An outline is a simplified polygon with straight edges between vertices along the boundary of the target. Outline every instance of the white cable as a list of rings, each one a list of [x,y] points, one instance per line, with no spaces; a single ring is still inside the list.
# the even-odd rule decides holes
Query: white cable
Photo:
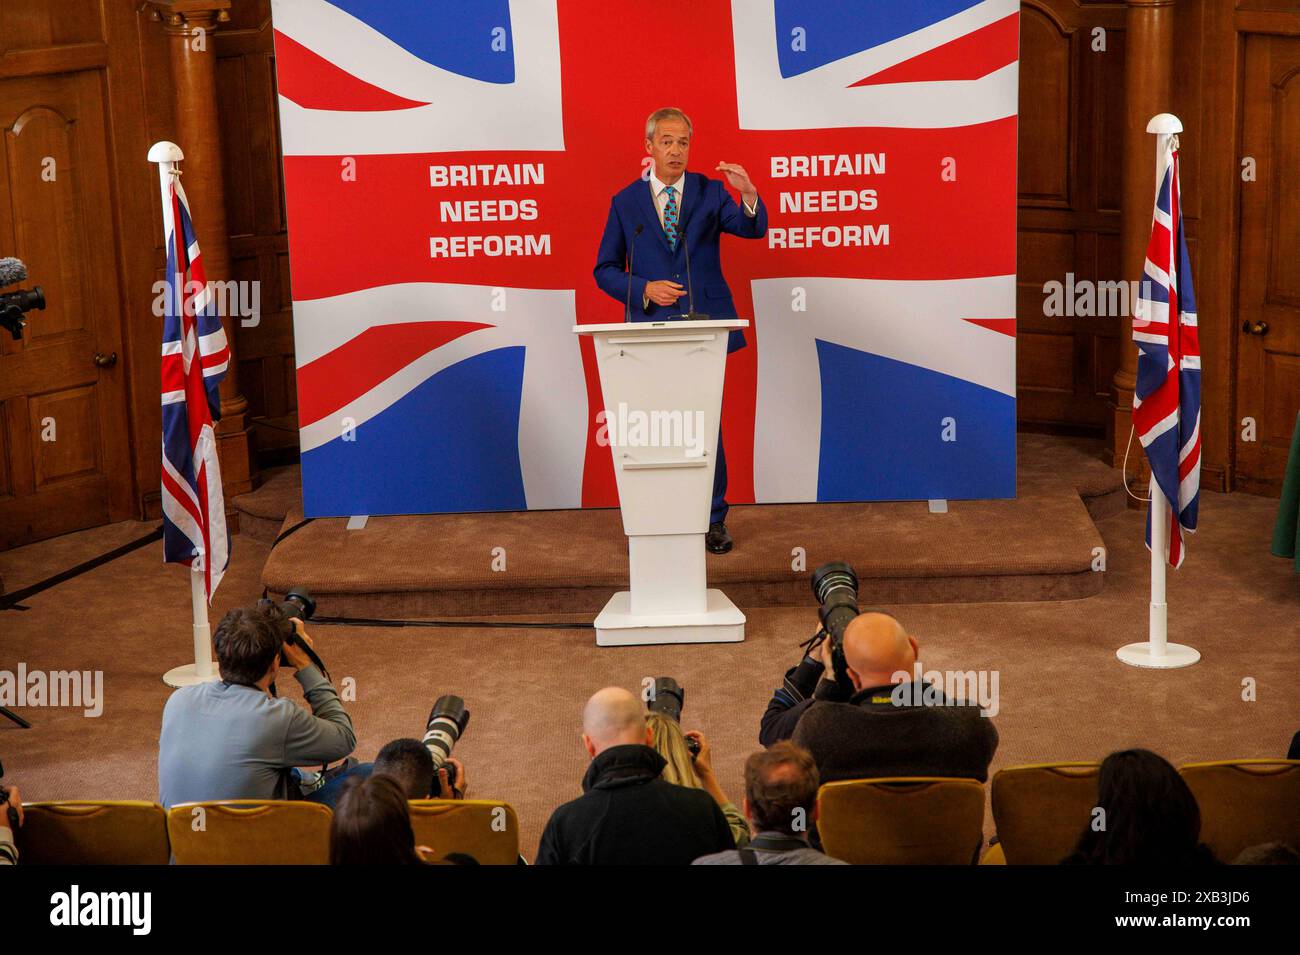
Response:
[[[1127,478],[1127,462],[1130,448],[1135,430],[1135,423],[1131,428],[1126,447],[1122,469],[1123,479],[1123,483],[1127,494],[1135,500],[1142,502],[1148,501],[1150,497],[1139,497],[1132,492],[1129,486]]]

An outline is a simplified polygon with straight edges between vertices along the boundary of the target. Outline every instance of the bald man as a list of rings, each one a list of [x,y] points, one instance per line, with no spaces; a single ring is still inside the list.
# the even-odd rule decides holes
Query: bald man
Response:
[[[582,782],[584,795],[557,808],[549,820],[542,837],[535,863],[542,865],[689,865],[698,857],[735,847],[730,828],[715,800],[704,790],[673,785],[660,778],[666,762],[650,745],[652,734],[646,720],[646,704],[623,688],[607,687],[590,697],[583,711],[582,744],[591,762]]]
[[[919,653],[918,641],[891,615],[873,612],[861,614],[850,622],[844,634],[845,675],[841,681],[832,673],[829,640],[822,641],[820,662],[806,659],[790,672],[764,718],[762,738],[766,745],[784,733],[813,754],[822,782],[889,776],[935,776],[973,778],[984,781],[999,738],[991,720],[981,715],[979,703],[955,705],[943,695],[941,687],[908,686],[914,681]],[[777,698],[800,695],[799,701],[782,706]],[[821,677],[813,689],[810,678]]]
[[[913,687],[920,647],[897,619],[884,613],[866,613],[851,621],[844,634],[845,671],[853,693],[843,700],[843,688],[831,680],[832,692],[815,691],[813,702],[798,721],[792,740],[812,752],[823,783],[847,779],[895,776],[933,776],[987,779],[987,769],[998,744],[998,734],[990,719],[981,716],[979,703],[959,704],[944,697],[941,687]],[[830,673],[830,649],[823,645],[823,664]]]

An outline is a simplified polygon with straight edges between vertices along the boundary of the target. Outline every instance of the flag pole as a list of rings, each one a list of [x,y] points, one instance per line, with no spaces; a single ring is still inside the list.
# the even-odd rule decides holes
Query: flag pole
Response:
[[[1171,509],[1152,472],[1149,484],[1149,501],[1151,528],[1150,558],[1151,562],[1148,628],[1148,641],[1126,645],[1117,650],[1117,658],[1128,665],[1145,668],[1179,668],[1194,664],[1200,660],[1200,652],[1189,646],[1168,643],[1166,577],[1171,515]],[[1160,190],[1161,163],[1170,140],[1184,130],[1181,122],[1174,114],[1162,113],[1151,118],[1145,130],[1156,135],[1156,193]],[[1176,316],[1170,315],[1170,323],[1177,321]]]
[[[192,564],[190,576],[192,613],[192,636],[195,662],[174,668],[164,673],[163,682],[174,688],[216,681],[218,676],[211,659],[211,637],[207,611],[204,564],[206,554]],[[158,165],[163,213],[166,218],[171,207],[171,181],[181,174],[176,164],[184,158],[182,150],[176,144],[161,140],[150,148],[147,158]]]

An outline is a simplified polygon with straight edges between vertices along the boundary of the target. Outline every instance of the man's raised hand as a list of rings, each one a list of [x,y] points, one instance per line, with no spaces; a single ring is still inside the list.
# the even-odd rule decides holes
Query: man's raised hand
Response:
[[[730,185],[741,193],[743,199],[751,204],[757,197],[757,190],[746,171],[742,166],[733,163],[719,162],[715,170],[722,172]]]

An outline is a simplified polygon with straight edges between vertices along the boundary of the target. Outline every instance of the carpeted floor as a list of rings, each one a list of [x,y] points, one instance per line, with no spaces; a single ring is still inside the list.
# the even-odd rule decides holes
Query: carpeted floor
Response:
[[[1204,653],[1199,666],[1163,673],[1132,669],[1115,661],[1116,647],[1146,637],[1148,571],[1140,511],[1127,511],[1097,522],[1108,548],[1105,587],[1097,597],[1065,602],[904,605],[895,609],[921,642],[923,663],[928,669],[997,670],[1000,693],[998,766],[1053,759],[1096,759],[1121,746],[1147,746],[1175,761],[1283,755],[1300,722],[1300,577],[1267,552],[1277,501],[1253,496],[1202,494],[1201,532],[1191,539],[1186,567],[1170,576],[1170,633]],[[472,795],[512,801],[521,819],[525,852],[531,856],[551,809],[577,794],[586,759],[578,738],[579,709],[589,692],[609,683],[637,688],[642,678],[671,673],[687,687],[686,723],[709,737],[725,789],[739,801],[742,759],[756,746],[757,717],[816,620],[813,608],[752,610],[744,644],[597,650],[591,630],[310,628],[334,679],[353,678],[357,701],[348,704],[359,734],[358,755],[369,759],[389,738],[420,735],[431,701],[445,691],[465,695],[474,716],[458,752],[468,766]],[[156,746],[161,710],[169,692],[159,675],[190,657],[189,594],[185,570],[160,564],[160,546],[155,544],[30,599],[28,611],[0,611],[0,668],[104,670],[104,714],[86,719],[79,710],[26,708],[34,729],[23,731],[0,719],[0,760],[27,800],[81,797],[156,799]],[[101,528],[0,554],[0,574],[11,592],[149,531],[153,525],[130,523]],[[239,536],[231,569],[218,593],[213,617],[256,598],[268,545]],[[1241,698],[1248,679],[1257,687],[1253,703]],[[282,679],[280,690],[298,698],[293,679]]]

